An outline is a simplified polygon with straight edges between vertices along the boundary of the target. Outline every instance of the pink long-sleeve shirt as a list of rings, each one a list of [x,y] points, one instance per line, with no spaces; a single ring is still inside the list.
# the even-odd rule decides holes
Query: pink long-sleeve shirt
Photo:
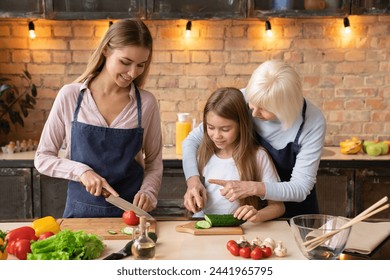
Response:
[[[125,129],[138,127],[137,104],[135,94],[135,89],[133,84],[129,93],[130,101],[109,127],[99,111],[88,87],[88,81],[82,84],[80,83],[69,84],[62,87],[57,96],[44,127],[41,136],[34,161],[34,165],[39,172],[44,175],[76,181],[80,181],[80,176],[85,172],[93,169],[87,165],[70,159],[71,139],[71,126],[78,96],[81,90],[86,88],[77,121],[97,126]],[[140,191],[148,194],[155,208],[157,204],[157,198],[160,188],[162,177],[163,168],[162,155],[162,141],[160,116],[158,104],[156,99],[150,92],[139,89],[141,97],[142,107],[142,126],[144,130],[142,150],[136,155],[136,159],[139,164],[144,167],[144,178]],[[65,156],[58,156],[60,149],[65,146]]]

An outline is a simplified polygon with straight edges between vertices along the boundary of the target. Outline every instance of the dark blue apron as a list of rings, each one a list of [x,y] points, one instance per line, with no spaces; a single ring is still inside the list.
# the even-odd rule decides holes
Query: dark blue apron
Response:
[[[302,115],[303,121],[298,131],[294,141],[287,144],[285,148],[278,150],[256,133],[256,138],[257,142],[261,145],[268,151],[271,156],[281,180],[281,181],[285,182],[291,180],[292,171],[296,161],[296,157],[301,147],[298,143],[298,140],[301,134],[305,121],[306,105],[306,101],[304,101],[304,107],[303,105]],[[311,192],[304,201],[300,202],[284,202],[286,209],[286,211],[283,217],[290,218],[297,215],[306,214],[314,214],[319,213],[319,210],[316,193],[316,187],[314,186]]]
[[[71,149],[70,158],[75,161],[83,163],[89,166],[98,174],[107,180],[110,185],[117,191],[122,198],[131,202],[141,186],[143,180],[144,172],[143,168],[135,159],[135,157],[142,147],[143,139],[143,129],[141,125],[142,114],[141,95],[135,86],[137,104],[138,120],[138,127],[131,129],[120,129],[96,126],[83,123],[77,121],[79,111],[84,95],[84,90],[81,91],[78,98],[71,130]],[[80,182],[70,181],[68,185],[67,198],[63,218],[78,217],[121,217],[124,211],[106,202],[102,196],[97,197],[89,193]]]

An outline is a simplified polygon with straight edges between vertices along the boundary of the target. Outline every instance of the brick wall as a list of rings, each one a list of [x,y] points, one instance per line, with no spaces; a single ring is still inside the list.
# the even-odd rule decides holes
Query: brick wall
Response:
[[[191,38],[184,38],[185,20],[146,21],[154,39],[154,58],[146,89],[154,93],[159,101],[164,135],[164,143],[170,143],[174,140],[176,112],[190,112],[199,122],[204,102],[214,89],[223,86],[245,87],[252,71],[262,62],[269,59],[283,59],[296,67],[304,82],[304,95],[318,105],[323,111],[327,120],[326,145],[337,145],[340,140],[354,135],[366,139],[390,139],[390,15],[384,16],[350,16],[352,32],[348,37],[343,34],[342,18],[280,19],[271,19],[273,38],[266,37],[264,33],[264,22],[252,19],[244,20],[225,20],[193,21]],[[0,144],[15,139],[38,139],[57,92],[64,83],[69,83],[83,71],[90,53],[108,26],[108,21],[60,21],[38,20],[34,21],[37,38],[33,40],[28,38],[28,19],[0,19],[0,76],[10,77],[21,85],[20,73],[25,69],[32,74],[34,83],[38,86],[38,102],[35,109],[25,121],[25,127],[14,127],[9,135],[0,134]]]

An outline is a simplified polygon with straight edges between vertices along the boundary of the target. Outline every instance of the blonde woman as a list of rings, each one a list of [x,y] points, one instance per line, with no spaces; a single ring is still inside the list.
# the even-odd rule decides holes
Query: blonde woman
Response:
[[[326,128],[325,118],[320,110],[308,100],[303,97],[301,79],[293,67],[280,60],[271,60],[263,63],[254,71],[246,88],[242,90],[253,118],[257,141],[268,151],[272,158],[279,175],[281,182],[251,181],[244,182],[236,180],[215,180],[210,182],[222,185],[221,194],[230,201],[251,196],[256,196],[265,199],[285,202],[286,211],[283,217],[290,217],[305,213],[319,213],[315,187],[317,172],[323,147]],[[183,143],[183,166],[187,182],[187,196],[184,203],[187,209],[191,211],[196,211],[197,207],[202,208],[205,203],[202,196],[202,185],[196,165],[196,151],[202,139],[202,125],[198,128],[192,131]]]
[[[146,211],[150,211],[156,207],[162,176],[162,142],[159,109],[156,99],[150,92],[142,89],[149,70],[152,54],[152,37],[146,25],[141,20],[120,20],[111,25],[92,55],[85,71],[74,83],[63,86],[57,96],[42,133],[35,159],[35,166],[39,172],[46,175],[70,180],[69,183],[64,217],[118,217],[122,215],[122,210],[106,202],[101,194],[103,188],[113,195],[122,197]],[[65,142],[66,150],[64,158],[57,157],[58,152]]]

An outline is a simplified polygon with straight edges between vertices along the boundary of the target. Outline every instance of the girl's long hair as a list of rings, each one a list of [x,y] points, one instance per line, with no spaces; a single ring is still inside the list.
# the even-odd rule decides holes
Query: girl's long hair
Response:
[[[149,50],[150,52],[148,59],[145,66],[144,72],[134,80],[135,86],[141,87],[144,85],[149,69],[152,57],[153,41],[149,30],[145,24],[140,20],[136,19],[124,19],[116,22],[111,25],[96,49],[91,56],[85,71],[74,81],[77,82],[82,82],[89,77],[99,72],[103,69],[106,60],[103,53],[106,48],[114,49],[129,46],[134,46],[143,47]]]
[[[218,149],[210,138],[207,133],[207,113],[213,112],[220,117],[231,120],[237,123],[239,128],[239,134],[235,142],[235,148],[233,154],[233,158],[238,170],[241,181],[261,181],[260,174],[256,158],[258,148],[255,143],[253,135],[253,130],[252,119],[243,95],[239,89],[229,87],[217,89],[207,100],[203,113],[203,127],[204,133],[202,142],[198,150],[198,167],[201,175],[205,166],[211,157]],[[242,204],[250,204],[257,208],[259,204],[259,197],[249,197],[239,202]]]

